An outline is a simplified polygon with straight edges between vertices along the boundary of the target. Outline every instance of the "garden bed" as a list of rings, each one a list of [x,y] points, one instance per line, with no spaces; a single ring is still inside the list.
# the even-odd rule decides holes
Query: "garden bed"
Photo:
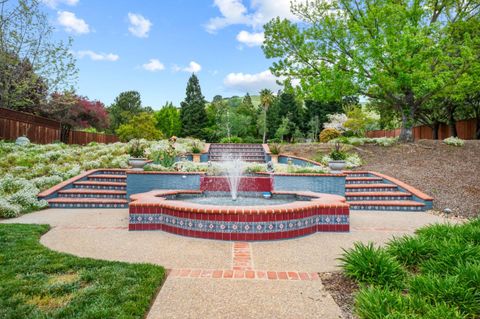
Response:
[[[465,141],[464,147],[458,147],[446,145],[441,141],[422,140],[412,144],[398,144],[388,147],[367,144],[360,146],[349,146],[352,150],[361,156],[363,164],[356,169],[374,171],[394,177],[434,197],[434,209],[440,211],[448,208],[452,210],[454,215],[465,217],[480,216],[480,141]],[[284,152],[290,154],[309,158],[315,160],[322,154],[327,154],[332,146],[325,144],[294,144],[285,146]]]

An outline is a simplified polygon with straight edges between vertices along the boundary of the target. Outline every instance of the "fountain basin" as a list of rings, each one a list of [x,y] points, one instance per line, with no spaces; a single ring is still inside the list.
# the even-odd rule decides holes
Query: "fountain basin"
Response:
[[[266,201],[264,205],[234,205],[236,206],[205,204],[183,200],[187,198],[203,198],[212,195],[207,192],[196,190],[155,190],[146,193],[136,194],[131,196],[132,201],[129,206],[129,230],[160,230],[175,234],[192,237],[222,240],[249,241],[258,241],[294,238],[325,231],[336,232],[344,232],[349,231],[349,206],[342,196],[303,191],[299,192],[286,191],[282,192],[272,192],[272,199],[289,199],[286,203],[276,204]],[[262,193],[251,193],[247,195],[265,201],[271,200],[262,198]]]

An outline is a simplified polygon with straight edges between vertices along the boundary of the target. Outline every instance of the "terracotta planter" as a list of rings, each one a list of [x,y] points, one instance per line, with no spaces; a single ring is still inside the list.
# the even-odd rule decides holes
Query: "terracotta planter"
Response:
[[[328,164],[332,174],[341,174],[346,165],[346,162],[343,160],[335,160],[333,161],[329,161]]]
[[[270,154],[271,159],[272,163],[277,164],[278,162],[278,156],[279,158],[278,154]]]
[[[199,163],[201,158],[201,154],[195,153],[196,154],[192,154],[193,158],[193,162],[195,162]]]
[[[133,167],[131,168],[134,170],[143,170],[143,168],[146,164],[147,163],[147,159],[145,158],[130,158],[129,161],[129,165]]]

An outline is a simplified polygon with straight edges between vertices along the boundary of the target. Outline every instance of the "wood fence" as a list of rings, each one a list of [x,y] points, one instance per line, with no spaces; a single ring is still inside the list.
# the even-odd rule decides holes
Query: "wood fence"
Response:
[[[456,126],[457,130],[457,134],[459,138],[469,140],[475,138],[476,124],[476,120],[474,119],[467,120],[457,121]],[[433,135],[432,130],[430,127],[424,125],[420,126],[414,127],[413,132],[414,138],[415,140],[422,139],[433,139]],[[378,130],[370,131],[366,132],[366,136],[371,138],[382,137],[399,137],[401,129],[394,129],[392,130]],[[450,136],[450,130],[448,126],[449,125],[441,124],[439,128],[438,135],[438,139],[444,139]]]
[[[21,136],[27,136],[32,143],[47,144],[55,142],[60,140],[60,123],[56,121],[42,117],[26,113],[10,110],[11,109],[0,108],[0,140],[14,141]],[[118,142],[118,138],[114,135],[98,133],[89,133],[81,131],[71,131],[68,143],[84,145],[91,142],[106,143],[111,143]]]

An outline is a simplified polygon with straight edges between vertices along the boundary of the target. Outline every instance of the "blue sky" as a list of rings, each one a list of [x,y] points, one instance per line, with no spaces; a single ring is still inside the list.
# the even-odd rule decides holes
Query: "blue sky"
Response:
[[[43,0],[44,8],[56,30],[54,37],[58,39],[66,39],[70,36],[74,41],[72,49],[77,58],[79,73],[77,88],[78,93],[103,102],[108,106],[121,91],[136,90],[141,93],[143,104],[158,109],[168,100],[177,105],[183,100],[187,81],[193,70],[198,75],[204,96],[209,100],[216,94],[224,96],[243,95],[247,92],[256,95],[261,88],[277,89],[274,77],[267,71],[272,62],[265,58],[260,46],[263,36],[263,24],[275,16],[293,18],[289,12],[289,0],[120,0],[110,1],[88,0]]]

